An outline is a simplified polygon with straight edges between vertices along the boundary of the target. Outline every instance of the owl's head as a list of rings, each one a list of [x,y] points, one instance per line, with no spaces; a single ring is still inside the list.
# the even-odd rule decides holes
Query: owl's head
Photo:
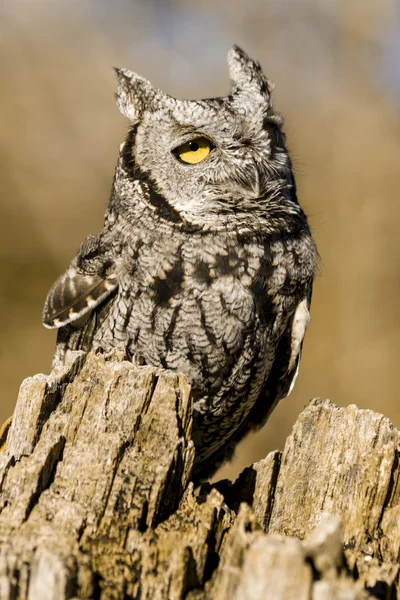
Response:
[[[259,63],[251,59],[235,45],[228,53],[229,74],[232,80],[232,88],[229,96],[195,101],[176,99],[153,87],[150,82],[131,71],[116,69],[118,80],[117,104],[121,112],[128,118],[132,125],[121,153],[115,186],[120,187],[114,191],[123,198],[125,204],[135,201],[138,182],[146,187],[153,208],[159,204],[161,214],[172,221],[185,222],[211,229],[250,227],[260,223],[272,223],[288,213],[296,214],[300,209],[297,203],[291,166],[281,129],[282,119],[273,109],[271,101],[272,85],[263,73]]]

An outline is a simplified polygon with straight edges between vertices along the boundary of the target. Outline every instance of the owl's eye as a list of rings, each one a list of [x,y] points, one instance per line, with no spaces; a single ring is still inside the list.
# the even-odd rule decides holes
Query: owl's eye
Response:
[[[198,137],[177,147],[173,152],[179,159],[181,161],[188,164],[197,164],[204,160],[209,154],[213,147],[211,143],[207,138],[203,137]]]

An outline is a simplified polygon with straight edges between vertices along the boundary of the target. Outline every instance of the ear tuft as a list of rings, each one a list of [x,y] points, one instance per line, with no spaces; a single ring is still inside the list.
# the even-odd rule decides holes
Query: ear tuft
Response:
[[[149,81],[137,74],[126,69],[118,68],[114,68],[118,82],[118,87],[116,97],[116,103],[121,113],[126,116],[133,124],[141,120],[144,110],[151,107],[155,94],[155,90]]]
[[[273,88],[273,85],[264,74],[259,63],[250,58],[239,46],[235,45],[229,50],[227,57],[230,77],[233,83],[233,94],[242,92],[256,96],[261,97],[269,102],[271,92]]]
[[[228,52],[227,60],[228,62],[229,74],[232,81],[238,84],[241,82],[244,83],[248,79],[248,75],[246,73],[248,63],[250,59],[244,51],[240,47],[235,44]]]

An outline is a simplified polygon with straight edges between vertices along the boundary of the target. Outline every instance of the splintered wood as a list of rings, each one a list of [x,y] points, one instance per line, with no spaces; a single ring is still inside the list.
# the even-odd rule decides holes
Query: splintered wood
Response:
[[[354,407],[338,408],[328,401],[313,400],[299,417],[282,453],[276,451],[244,471],[234,484],[224,481],[196,492],[190,482],[195,449],[191,440],[192,412],[190,389],[184,378],[172,372],[132,365],[118,350],[111,353],[74,353],[68,365],[54,370],[50,376],[38,375],[23,381],[4,453],[0,453],[0,600],[128,599],[247,600],[343,600],[397,597],[400,539],[399,433],[384,416]]]

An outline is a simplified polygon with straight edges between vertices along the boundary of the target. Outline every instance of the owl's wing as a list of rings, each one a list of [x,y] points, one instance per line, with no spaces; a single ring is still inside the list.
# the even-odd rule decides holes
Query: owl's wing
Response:
[[[299,302],[293,314],[289,320],[277,346],[274,362],[258,399],[249,416],[250,422],[250,428],[259,428],[264,424],[279,401],[290,394],[294,386],[299,370],[302,347],[307,327],[310,320],[310,314],[311,290],[310,294]]]
[[[111,275],[105,279],[99,275],[87,275],[80,273],[72,266],[62,276],[57,279],[50,290],[46,299],[42,315],[42,319],[43,323],[46,328],[59,328],[79,319],[90,312],[108,296],[118,285],[117,279],[115,275]]]
[[[77,320],[89,313],[112,293],[119,286],[113,262],[107,255],[101,237],[91,235],[82,244],[79,251],[68,270],[54,283],[47,296],[42,315],[42,320],[45,327],[50,328],[60,328]]]
[[[310,298],[305,298],[299,302],[288,325],[285,330],[278,346],[276,355],[272,369],[268,378],[267,385],[269,393],[272,392],[277,401],[289,395],[293,389],[299,370],[302,347],[307,327],[310,321]]]

